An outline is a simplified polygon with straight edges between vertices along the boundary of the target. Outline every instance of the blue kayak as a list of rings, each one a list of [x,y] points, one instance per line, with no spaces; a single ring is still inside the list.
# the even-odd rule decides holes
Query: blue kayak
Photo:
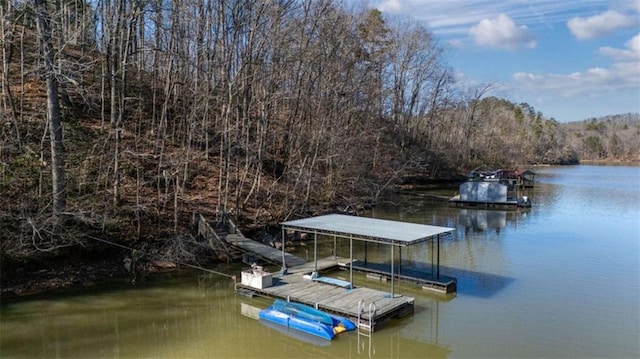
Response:
[[[335,335],[345,331],[353,330],[356,328],[355,324],[346,318],[324,312],[303,304],[288,302],[277,298],[272,305],[259,312],[259,318],[275,323],[329,340],[333,339]]]

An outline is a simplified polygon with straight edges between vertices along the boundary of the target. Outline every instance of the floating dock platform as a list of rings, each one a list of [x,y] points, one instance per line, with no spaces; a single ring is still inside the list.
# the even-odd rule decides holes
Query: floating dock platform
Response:
[[[382,323],[388,319],[401,317],[414,313],[414,298],[369,288],[354,286],[345,286],[338,280],[333,283],[329,281],[315,280],[308,277],[315,269],[324,271],[338,268],[340,264],[335,260],[329,258],[318,260],[317,264],[311,263],[290,268],[286,275],[274,276],[272,286],[257,288],[248,284],[236,283],[236,291],[248,292],[265,297],[277,298],[305,304],[329,312],[344,316],[352,320],[361,329],[373,331]]]

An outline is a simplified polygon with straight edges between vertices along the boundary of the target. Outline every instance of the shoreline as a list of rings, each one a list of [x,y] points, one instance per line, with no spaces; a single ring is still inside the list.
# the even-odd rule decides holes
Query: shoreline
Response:
[[[78,290],[99,286],[112,282],[130,282],[133,287],[138,280],[143,280],[147,276],[161,273],[174,272],[183,270],[180,265],[165,265],[150,258],[138,258],[132,269],[127,263],[132,261],[131,252],[119,249],[112,249],[100,253],[82,252],[74,254],[74,261],[69,261],[69,256],[64,254],[51,258],[41,259],[26,263],[3,263],[0,279],[0,304],[13,301],[17,301],[39,296]],[[444,181],[408,183],[397,185],[393,191],[399,193],[417,190],[455,188],[455,180]],[[576,165],[629,166],[640,166],[640,161],[607,161],[585,160]],[[208,262],[217,262],[209,256],[200,256],[197,261]],[[266,224],[263,228],[270,227]]]
[[[42,295],[46,296],[78,291],[84,288],[94,288],[113,283],[129,283],[132,287],[141,282],[145,282],[147,278],[153,275],[182,271],[187,269],[172,262],[163,262],[142,258],[133,259],[126,253],[115,250],[108,255],[104,255],[98,258],[87,256],[71,262],[63,256],[30,263],[29,267],[9,268],[3,269],[2,278],[0,285],[0,304],[36,298]],[[203,261],[210,260],[212,258],[199,258]]]
[[[613,166],[640,166],[640,160],[636,161],[611,160],[580,160],[579,164],[577,165],[592,165]]]

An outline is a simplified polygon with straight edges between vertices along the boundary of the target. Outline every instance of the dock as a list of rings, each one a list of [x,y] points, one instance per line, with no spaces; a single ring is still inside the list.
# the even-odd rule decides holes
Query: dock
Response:
[[[303,259],[286,252],[284,246],[278,249],[245,237],[229,216],[223,216],[221,221],[208,222],[199,214],[193,217],[199,231],[219,253],[225,254],[237,251],[252,254],[269,262],[282,265],[280,273],[271,273],[264,271],[262,266],[256,265],[250,269],[242,271],[240,283],[236,279],[235,289],[237,293],[283,299],[304,304],[349,318],[354,321],[359,328],[373,332],[382,323],[391,318],[399,318],[414,312],[414,298],[395,293],[394,281],[414,282],[424,289],[447,294],[456,290],[456,278],[440,276],[440,238],[452,232],[452,228],[343,215],[326,215],[281,223],[283,240],[287,237],[287,231],[310,233],[314,239],[314,260],[308,263]],[[351,252],[348,258],[333,257],[321,259],[317,258],[317,235],[329,235],[334,237],[334,253],[336,253],[336,239],[349,240],[351,249],[353,240],[387,244],[390,249],[390,264],[376,264],[355,260]],[[429,240],[436,249],[432,255],[432,270],[430,274],[413,268],[402,267],[400,262],[395,268],[394,248],[400,252],[400,248]],[[380,279],[390,278],[390,292],[353,285],[353,270],[367,273]],[[338,278],[326,277],[319,273],[339,268],[349,269],[349,281]]]
[[[273,278],[273,285],[263,288],[258,288],[240,283],[236,283],[236,290],[251,292],[264,297],[277,298],[305,304],[329,312],[348,317],[356,323],[360,329],[375,331],[382,323],[391,318],[399,318],[414,312],[414,298],[396,294],[392,295],[387,292],[359,286],[345,287],[307,278],[315,270],[316,263],[307,263],[303,265],[291,267],[286,275]],[[318,272],[331,270],[345,265],[332,258],[318,259],[317,266]]]

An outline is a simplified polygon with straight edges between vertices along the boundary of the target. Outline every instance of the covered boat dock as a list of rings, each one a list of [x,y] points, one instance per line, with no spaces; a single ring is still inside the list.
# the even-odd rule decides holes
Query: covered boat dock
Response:
[[[313,234],[314,242],[314,261],[303,264],[288,263],[284,245],[282,249],[282,268],[279,274],[263,273],[259,271],[243,271],[243,283],[236,283],[236,291],[302,303],[329,312],[338,314],[352,319],[360,329],[373,331],[387,319],[401,317],[414,312],[414,298],[395,293],[395,281],[400,280],[411,281],[425,285],[431,289],[436,286],[443,292],[455,291],[455,278],[441,276],[439,259],[441,238],[455,229],[451,228],[335,214],[282,222],[283,239],[287,231],[300,232]],[[396,249],[400,258],[401,248],[426,241],[435,241],[436,251],[432,255],[432,273],[428,274],[401,267],[401,260],[396,263]],[[367,242],[382,243],[390,246],[391,257],[388,263],[371,263],[353,260],[353,240]],[[391,281],[390,292],[353,285],[353,270],[389,277]],[[318,235],[326,235],[334,237],[334,257],[318,259]],[[349,258],[335,256],[336,238],[349,239],[350,254]],[[322,276],[319,272],[341,267],[349,269],[349,280]]]
[[[425,289],[446,293],[454,292],[456,288],[456,279],[440,274],[440,244],[443,237],[454,231],[453,228],[355,216],[336,214],[326,215],[290,221],[281,223],[284,238],[287,231],[301,232],[313,234],[314,240],[314,262],[317,264],[317,247],[318,235],[332,236],[334,240],[334,257],[336,253],[336,238],[348,239],[350,251],[347,264],[350,273],[348,284],[353,288],[353,270],[369,273],[390,279],[391,283],[391,296],[395,295],[395,280],[418,283]],[[402,248],[428,241],[432,242],[434,250],[431,254],[431,271],[402,267]],[[366,246],[367,242],[380,243],[390,246],[390,258],[389,263],[370,263],[367,259]],[[365,242],[365,254],[362,260],[353,260],[353,240]],[[283,270],[286,270],[285,249],[283,245]],[[316,266],[313,273],[317,276],[318,271]],[[395,250],[400,258],[396,261]]]

